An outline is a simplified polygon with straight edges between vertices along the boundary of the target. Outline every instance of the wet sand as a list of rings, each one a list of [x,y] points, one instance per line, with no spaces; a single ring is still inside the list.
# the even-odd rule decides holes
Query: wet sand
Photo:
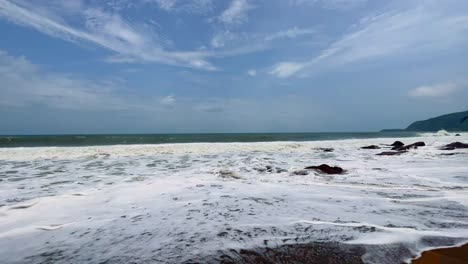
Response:
[[[219,251],[216,255],[208,256],[203,256],[190,260],[184,263],[211,263],[234,264],[265,264],[288,263],[327,263],[332,264],[336,263],[351,264],[363,264],[361,257],[366,251],[358,246],[351,246],[338,243],[315,243],[286,245],[275,247],[268,247],[248,249],[233,249],[225,251]]]
[[[432,250],[423,252],[422,256],[411,262],[414,264],[464,264],[468,263],[468,243],[460,247],[437,249]]]
[[[314,264],[351,264],[374,263],[386,264],[401,263],[400,259],[403,257],[409,259],[411,256],[411,252],[401,244],[377,245],[364,245],[348,244],[336,242],[312,242],[314,243],[296,244],[291,244],[274,247],[261,247],[249,249],[234,249],[219,251],[216,254],[208,256],[200,256],[192,258],[184,262],[184,264],[206,263],[221,264],[296,264],[300,263],[303,264],[307,263]],[[377,255],[378,259],[372,259],[371,255]]]

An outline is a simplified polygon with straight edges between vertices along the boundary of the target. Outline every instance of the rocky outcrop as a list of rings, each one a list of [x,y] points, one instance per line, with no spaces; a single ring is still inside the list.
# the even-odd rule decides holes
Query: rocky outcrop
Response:
[[[319,171],[323,173],[330,174],[340,174],[344,172],[344,170],[340,167],[335,166],[333,167],[326,164],[322,164],[319,166],[309,166],[304,169],[307,170],[315,170]]]
[[[468,148],[468,144],[467,144],[460,142],[455,142],[448,144],[443,147],[442,150],[450,150],[459,149]]]

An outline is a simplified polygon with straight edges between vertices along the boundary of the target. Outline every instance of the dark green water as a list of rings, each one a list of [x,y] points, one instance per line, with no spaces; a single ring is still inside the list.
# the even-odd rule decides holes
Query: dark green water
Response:
[[[341,132],[330,132],[326,133],[320,132],[315,133],[243,133],[221,134],[151,134],[101,135],[38,135],[16,136],[0,136],[0,147],[29,147],[52,146],[85,146],[135,144],[155,144],[178,143],[213,142],[262,142],[285,141],[305,141],[328,140],[351,139],[409,137],[417,136],[416,132],[353,132],[349,133]]]

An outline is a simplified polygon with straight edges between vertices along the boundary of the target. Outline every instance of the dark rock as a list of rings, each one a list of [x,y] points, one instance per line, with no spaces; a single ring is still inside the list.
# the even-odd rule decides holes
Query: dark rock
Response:
[[[427,145],[423,142],[415,142],[415,143],[408,145],[404,146],[405,149],[409,149],[413,148],[417,149],[415,148],[425,146]]]
[[[315,169],[313,170],[318,170],[324,173],[329,174],[340,174],[344,172],[345,171],[341,168],[336,166],[334,167],[332,167],[326,164],[323,164],[319,166],[310,166],[305,168],[306,170]]]
[[[454,135],[456,136],[461,136],[461,135],[457,133],[457,134]]]
[[[416,148],[421,147],[427,145],[423,142],[416,142],[412,144],[411,144],[398,147],[396,146],[391,149],[393,150],[397,150],[399,151],[413,149],[418,149]]]
[[[389,146],[398,147],[400,147],[405,146],[403,145],[405,144],[400,141],[395,141],[394,143]]]
[[[451,143],[446,145],[441,149],[444,150],[451,150],[463,148],[468,148],[468,144],[463,143],[459,142],[453,142],[455,143]]]
[[[380,147],[376,145],[368,145],[370,146],[364,146],[360,148],[362,149],[380,149]]]
[[[375,155],[385,156],[389,156],[400,155],[407,152],[408,151],[389,151],[385,152],[382,152]]]

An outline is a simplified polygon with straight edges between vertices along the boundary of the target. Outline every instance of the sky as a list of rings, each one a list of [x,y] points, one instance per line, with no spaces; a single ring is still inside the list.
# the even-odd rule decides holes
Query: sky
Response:
[[[404,128],[414,121],[448,113],[468,110],[468,0],[395,0],[391,1],[369,0],[65,0],[0,0],[0,134],[157,133],[276,132],[375,131],[386,128]]]

